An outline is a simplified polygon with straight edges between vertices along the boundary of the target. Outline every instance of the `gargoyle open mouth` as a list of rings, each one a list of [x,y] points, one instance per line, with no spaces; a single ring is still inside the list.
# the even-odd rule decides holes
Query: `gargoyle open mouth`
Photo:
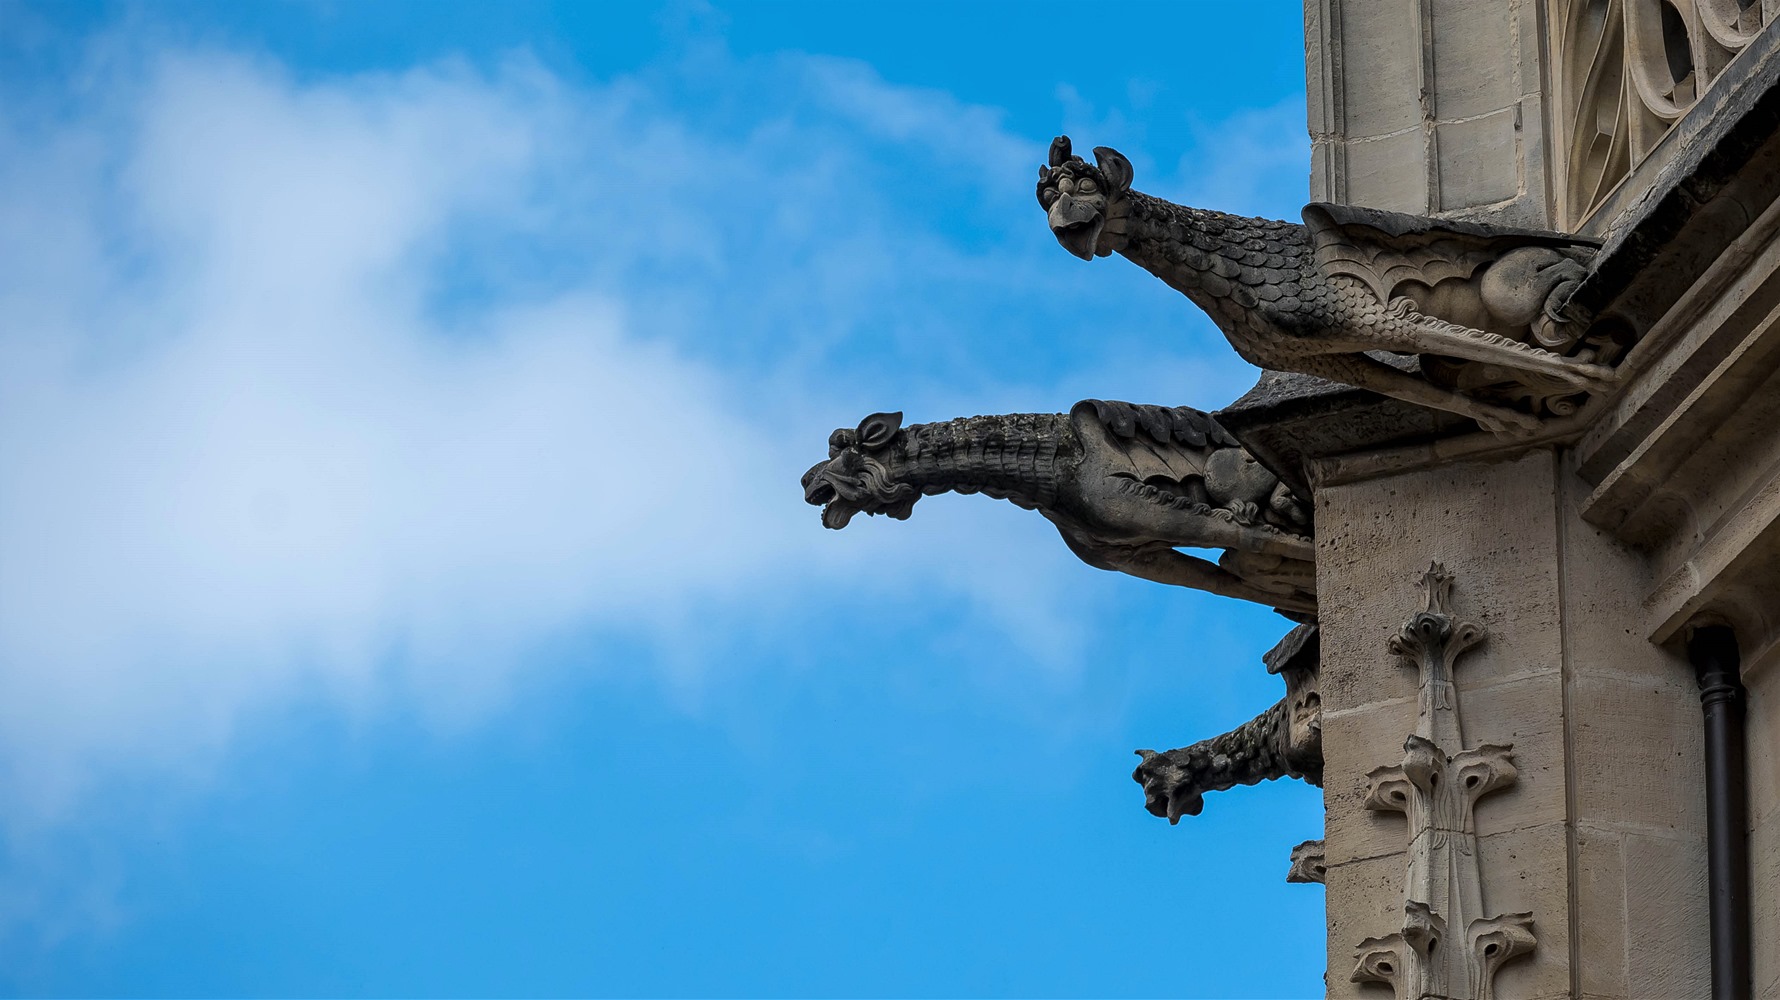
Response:
[[[822,521],[824,526],[833,529],[844,528],[861,508],[842,499],[835,485],[823,475],[829,464],[826,460],[811,468],[803,477],[806,502],[812,505],[823,506]]]
[[[1059,243],[1069,252],[1082,259],[1091,261],[1095,256],[1099,238],[1103,225],[1103,218],[1097,214],[1088,219],[1053,226],[1053,231]]]
[[[822,522],[825,527],[837,530],[846,527],[854,515],[861,510],[837,498],[824,506],[822,513]]]
[[[1177,824],[1182,816],[1196,816],[1203,810],[1203,795],[1186,784],[1178,771],[1166,757],[1151,750],[1140,750],[1136,752],[1144,759],[1132,777],[1143,785],[1146,811],[1158,817],[1167,819],[1171,825]]]

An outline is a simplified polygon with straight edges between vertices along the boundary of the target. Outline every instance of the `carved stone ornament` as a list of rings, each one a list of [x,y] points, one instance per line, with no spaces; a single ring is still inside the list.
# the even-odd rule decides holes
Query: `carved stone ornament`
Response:
[[[1447,610],[1453,578],[1435,563],[1422,578],[1426,609],[1412,617],[1389,642],[1389,651],[1415,666],[1419,675],[1417,731],[1406,739],[1403,762],[1371,771],[1365,804],[1374,811],[1403,813],[1408,820],[1409,847],[1403,923],[1398,931],[1360,942],[1352,981],[1386,983],[1400,1000],[1447,998],[1454,1000],[1493,1000],[1495,972],[1506,962],[1531,952],[1535,945],[1531,913],[1489,914],[1483,897],[1473,810],[1476,802],[1489,793],[1512,786],[1518,780],[1510,744],[1465,748],[1452,669],[1460,656],[1485,638],[1478,625],[1456,618]]]
[[[1315,566],[1309,506],[1255,459],[1208,414],[1194,409],[1086,400],[1066,414],[1020,414],[975,417],[903,427],[901,413],[880,413],[830,435],[828,457],[802,477],[806,502],[823,507],[823,525],[839,530],[860,512],[905,520],[920,497],[948,492],[979,493],[1037,511],[1054,523],[1071,551],[1094,567],[1262,603],[1301,621],[1315,614]],[[1216,564],[1175,550],[1177,546],[1224,549]]]
[[[1068,137],[1057,138],[1040,173],[1038,197],[1058,242],[1083,260],[1118,252],[1163,280],[1207,313],[1241,357],[1263,368],[1309,374],[1473,418],[1485,429],[1500,433],[1536,432],[1543,416],[1570,413],[1588,394],[1606,391],[1615,382],[1610,343],[1584,340],[1584,328],[1564,311],[1598,246],[1592,240],[1556,233],[1520,230],[1320,203],[1305,207],[1302,225],[1185,207],[1135,191],[1130,161],[1113,149],[1097,147],[1095,165],[1073,155]],[[1422,374],[1409,373],[1367,353],[1380,351],[1422,358]]]
[[[1146,810],[1176,825],[1183,815],[1198,815],[1203,809],[1203,794],[1285,777],[1300,778],[1317,787],[1322,785],[1321,703],[1318,682],[1320,664],[1318,626],[1304,623],[1287,634],[1264,658],[1270,672],[1283,676],[1288,691],[1281,701],[1235,730],[1181,748],[1159,753],[1150,749],[1136,751],[1142,760],[1132,776],[1144,789]]]
[[[1548,0],[1552,27],[1551,72],[1563,169],[1562,212],[1569,225],[1579,223],[1612,192],[1720,76],[1727,64],[1773,21],[1780,7],[1760,0]]]
[[[1292,849],[1290,857],[1290,866],[1286,878],[1287,883],[1307,883],[1324,884],[1326,880],[1325,845],[1322,839],[1304,841]]]

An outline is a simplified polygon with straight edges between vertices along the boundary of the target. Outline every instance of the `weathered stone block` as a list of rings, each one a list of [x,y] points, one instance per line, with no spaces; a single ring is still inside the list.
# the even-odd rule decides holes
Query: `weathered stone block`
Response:
[[[1704,844],[1696,840],[1681,840],[1629,833],[1622,839],[1627,877],[1625,884],[1627,948],[1628,997],[1638,1000],[1664,1000],[1668,998],[1710,995],[1710,980],[1707,897],[1707,862]]]
[[[1780,669],[1770,664],[1744,673],[1748,696],[1746,711],[1750,814],[1758,820],[1780,821]]]
[[[1583,674],[1572,679],[1570,696],[1577,810],[1580,818],[1596,823],[1648,831],[1660,836],[1703,836],[1705,808],[1702,724],[1697,692],[1678,691],[1675,687],[1634,682],[1609,675]]]
[[[1364,998],[1378,1000],[1384,993],[1375,987],[1352,983],[1349,978],[1354,966],[1355,945],[1366,938],[1390,933],[1401,926],[1403,919],[1402,891],[1404,882],[1405,860],[1399,855],[1351,861],[1328,867],[1325,880],[1329,957],[1327,981],[1329,998]]]
[[[1576,944],[1579,985],[1584,995],[1622,997],[1628,995],[1625,879],[1627,875],[1622,846],[1622,837],[1618,831],[1582,827],[1576,831],[1577,843],[1575,880],[1578,936]]]
[[[1474,117],[1510,107],[1519,98],[1519,63],[1521,52],[1513,43],[1515,8],[1508,3],[1477,3],[1470,0],[1447,0],[1433,4],[1431,16],[1434,86],[1431,101],[1434,115],[1441,121]]]
[[[1551,823],[1483,837],[1477,842],[1486,908],[1493,913],[1532,912],[1538,943],[1531,957],[1505,965],[1496,979],[1496,995],[1502,997],[1562,995],[1569,987],[1568,864],[1563,823]]]
[[[1555,515],[1552,455],[1535,452],[1510,463],[1469,463],[1321,490],[1317,505],[1319,594],[1324,618],[1321,687],[1326,710],[1336,711],[1414,693],[1415,674],[1384,651],[1385,642],[1420,604],[1415,582],[1431,560],[1440,559],[1455,574],[1454,613],[1477,622],[1490,633],[1484,645],[1468,655],[1456,674],[1461,689],[1473,690],[1538,671],[1558,669],[1561,659],[1557,543]],[[1413,532],[1403,521],[1406,511],[1415,511]]]
[[[1515,109],[1509,108],[1464,121],[1438,124],[1435,128],[1435,143],[1438,171],[1439,211],[1448,212],[1507,201],[1520,194],[1520,148]]]
[[[1518,779],[1514,788],[1480,801],[1475,811],[1478,834],[1484,836],[1544,823],[1563,822],[1567,815],[1561,681],[1555,670],[1483,688],[1463,692],[1462,716],[1468,744],[1512,744]]]
[[[1758,992],[1765,996],[1780,995],[1780,949],[1771,944],[1780,940],[1780,818],[1771,817],[1755,825],[1750,840],[1752,900],[1752,941],[1768,945],[1754,948],[1752,978]]]
[[[1363,805],[1368,783],[1367,775],[1373,768],[1400,760],[1404,740],[1416,727],[1416,705],[1412,691],[1410,697],[1339,713],[1323,712],[1323,737],[1325,780],[1325,858],[1330,864],[1403,852],[1406,842],[1406,828],[1402,815],[1376,813]],[[1330,775],[1339,776],[1333,783],[1327,779]]]
[[[1383,138],[1349,142],[1345,150],[1345,181],[1348,201],[1354,204],[1400,212],[1425,213],[1428,209],[1427,135],[1420,127]]]
[[[1343,76],[1337,85],[1341,86],[1345,113],[1341,126],[1348,137],[1365,139],[1416,126],[1422,117],[1419,103],[1422,42],[1417,7],[1419,0],[1375,0],[1360,4],[1343,4],[1340,9],[1340,36]],[[1372,204],[1358,199],[1356,204]]]

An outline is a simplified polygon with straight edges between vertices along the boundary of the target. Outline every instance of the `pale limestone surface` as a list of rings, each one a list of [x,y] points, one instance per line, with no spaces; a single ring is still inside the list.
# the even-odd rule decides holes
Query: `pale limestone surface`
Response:
[[[1411,427],[1402,413],[1363,396],[1308,384],[1254,393],[1220,418],[1285,479],[1306,483],[1317,508],[1325,777],[1329,995],[1382,997],[1388,990],[1347,982],[1356,943],[1403,925],[1404,821],[1366,809],[1367,772],[1389,761],[1418,718],[1414,679],[1383,646],[1415,601],[1414,581],[1432,559],[1454,570],[1456,611],[1484,623],[1490,638],[1455,670],[1467,742],[1511,742],[1519,781],[1476,806],[1483,892],[1492,911],[1531,910],[1539,943],[1533,956],[1500,971],[1500,997],[1689,997],[1709,994],[1704,748],[1698,685],[1679,647],[1692,625],[1729,623],[1740,640],[1747,689],[1754,996],[1780,1000],[1780,189],[1778,3],[1723,0],[1603,3],[1586,0],[1305,0],[1313,200],[1593,234],[1606,244],[1570,306],[1624,332],[1619,388],[1537,439],[1508,443],[1435,425]]]
[[[1736,76],[1735,61],[1780,14],[1780,4],[1711,0],[1649,0],[1608,4],[1595,0],[1305,0],[1313,200],[1569,231],[1599,232],[1626,209],[1685,144],[1685,121],[1727,77]]]
[[[1520,777],[1518,786],[1478,803],[1477,820],[1484,891],[1492,911],[1533,911],[1539,942],[1532,959],[1503,968],[1497,983],[1501,996],[1673,997],[1699,994],[1707,978],[1703,766],[1697,688],[1684,660],[1649,641],[1638,603],[1624,599],[1649,579],[1642,554],[1582,520],[1575,507],[1585,489],[1555,451],[1540,448],[1511,461],[1460,463],[1321,489],[1317,495],[1319,591],[1323,596],[1323,677],[1330,969],[1343,970],[1358,939],[1391,928],[1405,863],[1401,823],[1362,806],[1365,773],[1385,759],[1415,721],[1414,681],[1383,645],[1415,598],[1413,583],[1431,558],[1455,571],[1455,607],[1488,628],[1490,638],[1456,670],[1466,741],[1512,743]],[[1330,976],[1330,996],[1380,996],[1376,993]]]
[[[1490,632],[1486,645],[1470,653],[1455,679],[1466,707],[1465,736],[1472,742],[1512,742],[1528,782],[1478,804],[1480,851],[1487,857],[1512,857],[1513,867],[1483,866],[1484,894],[1495,911],[1533,911],[1541,943],[1534,954],[1501,974],[1503,996],[1542,995],[1563,991],[1568,981],[1568,921],[1547,926],[1553,900],[1532,898],[1561,879],[1520,879],[1521,870],[1567,872],[1562,814],[1506,818],[1548,782],[1540,773],[1563,767],[1561,700],[1548,697],[1518,706],[1531,714],[1506,724],[1488,689],[1557,674],[1562,646],[1550,612],[1558,603],[1555,523],[1526,516],[1528,511],[1552,508],[1552,461],[1538,454],[1512,464],[1458,466],[1318,491],[1317,501],[1319,585],[1322,589],[1324,737],[1326,783],[1330,996],[1380,996],[1376,988],[1347,983],[1342,975],[1360,938],[1387,932],[1400,922],[1404,871],[1402,820],[1367,811],[1361,801],[1365,774],[1383,762],[1415,724],[1415,680],[1384,645],[1418,601],[1414,584],[1431,560],[1440,559],[1456,576],[1453,605]]]
[[[1538,5],[1524,2],[1479,3],[1474,0],[1305,0],[1310,131],[1313,140],[1312,199],[1537,228],[1552,226],[1547,206]]]
[[[1619,214],[1649,184],[1643,183],[1680,150],[1687,129],[1676,128],[1728,76],[1735,76],[1734,61],[1780,13],[1780,4],[1729,0],[1674,0],[1605,4],[1595,0],[1550,0],[1545,4],[1548,66],[1552,107],[1554,224],[1567,229],[1593,228]]]

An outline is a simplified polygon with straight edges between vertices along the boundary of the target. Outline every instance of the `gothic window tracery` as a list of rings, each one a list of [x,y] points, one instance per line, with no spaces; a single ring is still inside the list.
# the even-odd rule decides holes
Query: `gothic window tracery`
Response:
[[[1780,12],[1780,0],[1551,0],[1552,74],[1558,117],[1562,222],[1574,229],[1628,176],[1707,89],[1719,79],[1725,68]]]

